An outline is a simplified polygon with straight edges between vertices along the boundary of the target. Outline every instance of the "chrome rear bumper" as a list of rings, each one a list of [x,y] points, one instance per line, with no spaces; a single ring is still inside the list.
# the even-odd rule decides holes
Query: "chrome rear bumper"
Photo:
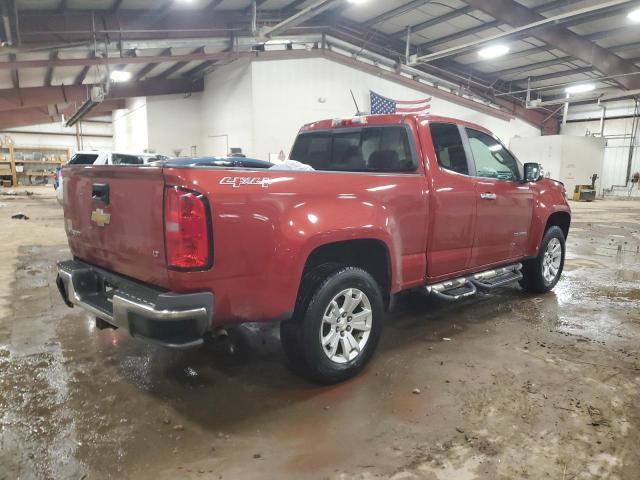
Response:
[[[132,336],[169,347],[186,348],[201,344],[206,333],[210,330],[214,307],[214,296],[209,292],[178,294],[157,289],[77,260],[58,262],[58,276],[56,282],[62,298],[69,307],[76,305],[114,326],[127,329]]]

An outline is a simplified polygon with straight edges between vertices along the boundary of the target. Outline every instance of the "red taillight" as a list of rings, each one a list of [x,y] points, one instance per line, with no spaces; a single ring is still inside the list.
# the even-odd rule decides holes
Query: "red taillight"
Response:
[[[168,187],[165,192],[165,247],[168,266],[180,269],[203,269],[211,266],[211,235],[209,227],[209,217],[206,200],[199,194],[175,187]]]

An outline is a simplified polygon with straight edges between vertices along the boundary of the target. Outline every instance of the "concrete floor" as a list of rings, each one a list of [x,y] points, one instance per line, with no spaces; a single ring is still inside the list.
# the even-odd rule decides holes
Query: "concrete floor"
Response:
[[[336,387],[319,387],[300,380],[284,367],[275,328],[249,326],[236,333],[237,353],[229,355],[224,344],[187,352],[171,352],[135,341],[120,331],[97,331],[89,315],[63,306],[54,285],[54,261],[68,257],[60,210],[50,187],[35,189],[34,196],[0,196],[0,280],[5,286],[0,297],[0,479],[85,478],[367,479],[372,478],[413,479],[636,479],[640,465],[640,202],[610,201],[573,205],[575,216],[564,277],[553,294],[532,297],[513,287],[451,305],[409,294],[400,304],[400,311],[389,316],[379,350],[368,368],[356,379]],[[10,220],[18,210],[28,215],[30,220]]]

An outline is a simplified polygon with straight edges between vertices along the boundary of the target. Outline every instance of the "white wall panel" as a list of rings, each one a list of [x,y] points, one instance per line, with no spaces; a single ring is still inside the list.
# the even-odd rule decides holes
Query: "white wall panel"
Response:
[[[168,95],[147,97],[147,117],[149,141],[148,149],[153,152],[170,156],[191,156],[193,151],[197,156],[203,153],[201,144],[202,134],[201,110],[202,94],[197,93],[188,96],[182,95]]]
[[[527,139],[521,138],[514,138],[511,143],[511,149],[521,161],[542,163],[546,176],[564,182],[567,191],[572,192],[576,184],[590,184],[592,174],[597,174],[599,179],[595,185],[600,194],[603,186],[602,179],[604,175],[603,171],[605,144],[605,140],[598,138],[581,136],[555,135]]]
[[[126,99],[127,110],[116,110],[113,114],[114,148],[118,151],[143,152],[147,150],[149,146],[149,136],[147,120],[147,106],[146,97]]]
[[[249,156],[266,159],[282,151],[288,155],[298,131],[303,124],[323,119],[353,116],[357,112],[349,90],[354,92],[360,110],[369,111],[369,91],[373,90],[385,96],[401,100],[423,99],[429,95],[374,75],[325,59],[316,58],[262,61],[230,65],[207,76],[203,104],[204,111],[203,122],[208,122],[207,131],[211,133],[229,135],[230,146],[241,146]],[[505,121],[484,113],[434,97],[432,104],[432,114],[458,118],[483,125],[493,131],[507,144],[514,135],[525,137],[539,136],[539,130],[523,121],[517,120]]]
[[[253,116],[257,106],[253,106],[253,96],[251,84],[250,63],[246,61],[237,61],[211,73],[205,77],[205,89],[201,97],[201,136],[202,154],[207,155],[223,156],[229,153],[226,146],[242,148],[247,155],[255,155],[253,133]],[[276,123],[280,119],[270,118],[269,124]]]

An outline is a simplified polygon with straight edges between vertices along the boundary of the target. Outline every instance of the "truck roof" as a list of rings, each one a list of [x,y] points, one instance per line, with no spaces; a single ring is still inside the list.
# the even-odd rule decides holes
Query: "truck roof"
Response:
[[[387,115],[366,115],[322,120],[304,125],[300,131],[321,130],[325,130],[335,128],[349,128],[368,124],[373,125],[396,124],[403,123],[406,118],[413,118],[417,122],[431,122],[452,123],[479,130],[491,134],[491,132],[483,126],[462,120],[449,117],[440,116],[425,114],[391,114]]]

